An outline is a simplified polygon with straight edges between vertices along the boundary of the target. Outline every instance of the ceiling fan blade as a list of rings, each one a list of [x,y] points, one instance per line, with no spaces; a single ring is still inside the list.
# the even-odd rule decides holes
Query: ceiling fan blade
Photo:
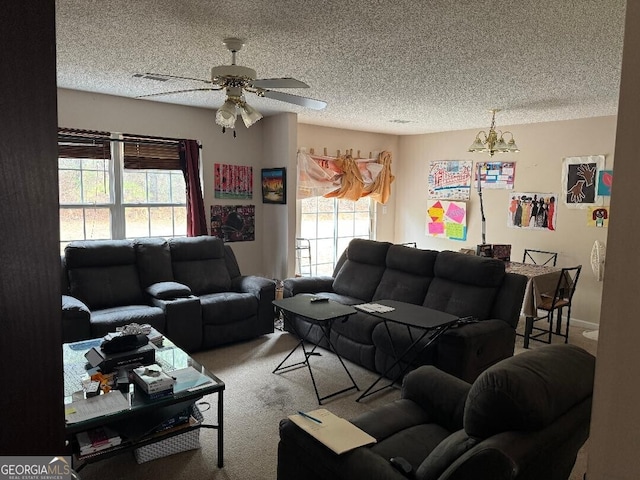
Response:
[[[257,79],[252,82],[252,85],[257,88],[265,88],[263,89],[272,88],[309,88],[309,85],[303,82],[293,78],[287,77],[283,78]]]
[[[305,97],[290,94],[271,90],[266,90],[258,92],[260,96],[294,104],[317,110],[321,110],[328,106],[326,102]]]
[[[171,78],[178,79],[196,81],[211,84],[211,80],[208,80],[196,78],[171,75],[156,73],[152,73],[148,72],[143,74],[135,74],[134,77],[157,79],[159,80]]]
[[[138,96],[135,98],[141,98],[158,96],[189,92],[200,91],[217,91],[223,89],[221,88],[199,88],[197,89],[190,89],[171,91],[151,94]]]

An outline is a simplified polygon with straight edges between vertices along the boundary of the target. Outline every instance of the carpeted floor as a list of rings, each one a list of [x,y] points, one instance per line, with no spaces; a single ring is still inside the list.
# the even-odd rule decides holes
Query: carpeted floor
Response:
[[[202,429],[200,435],[201,449],[184,452],[138,465],[132,454],[125,454],[94,464],[88,465],[79,472],[82,480],[95,480],[109,478],[128,480],[192,479],[210,478],[224,480],[276,480],[278,428],[279,420],[299,410],[312,410],[318,408],[311,381],[306,368],[298,368],[279,374],[270,373],[296,343],[289,334],[277,332],[242,344],[197,353],[193,356],[226,383],[224,398],[225,422],[224,469],[217,469],[217,439],[215,430]],[[355,402],[359,392],[351,391],[328,400],[323,406],[338,415],[348,419],[376,406],[387,403],[399,397],[399,390],[388,389],[359,403]],[[322,396],[347,386],[350,382],[333,354],[312,358],[314,374]],[[378,376],[347,361],[347,365],[360,389],[364,389]],[[584,337],[581,329],[572,327],[570,342],[581,346],[594,354],[597,342]],[[586,467],[586,449],[582,450],[570,480],[581,480]],[[202,399],[212,403],[211,410],[203,412],[206,421],[215,422],[215,395]],[[517,338],[516,354],[522,351],[522,338]],[[537,348],[542,344],[533,343],[530,348]]]

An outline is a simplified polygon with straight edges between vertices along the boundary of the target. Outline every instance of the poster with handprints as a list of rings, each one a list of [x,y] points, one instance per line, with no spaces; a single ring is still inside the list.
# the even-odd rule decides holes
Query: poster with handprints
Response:
[[[563,163],[563,194],[565,202],[568,208],[587,208],[591,206],[595,206],[601,203],[598,194],[598,172],[604,168],[604,155],[590,155],[592,156],[568,157],[564,158]]]
[[[508,219],[507,226],[511,228],[518,228],[530,230],[536,230],[555,231],[556,227],[557,209],[557,201],[558,195],[554,193],[538,193],[514,193],[510,195],[508,206]]]
[[[465,161],[454,160],[452,161],[429,161],[428,184],[428,190],[429,198],[449,199],[456,200],[468,200],[470,195],[472,172],[472,161]]]
[[[426,235],[464,241],[467,235],[466,218],[466,203],[440,200],[429,201],[427,207],[427,214]]]

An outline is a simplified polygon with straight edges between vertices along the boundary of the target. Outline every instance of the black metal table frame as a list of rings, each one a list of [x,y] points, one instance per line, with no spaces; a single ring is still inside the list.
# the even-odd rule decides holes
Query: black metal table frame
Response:
[[[319,405],[325,400],[354,389],[360,392],[360,390],[348,369],[333,344],[328,333],[334,321],[339,320],[346,321],[350,314],[323,320],[318,320],[288,311],[282,307],[278,307],[282,312],[284,317],[284,321],[290,325],[299,340],[292,350],[287,355],[273,371],[274,374],[283,371],[288,371],[295,367],[306,365],[308,369]],[[317,344],[309,351],[305,348],[304,342],[305,337],[301,336],[296,326],[295,319],[290,317],[290,315],[297,315],[309,320],[310,323],[305,335],[308,335],[314,325],[318,325],[322,333],[322,337],[326,339],[330,349],[336,356],[352,383],[352,385],[343,389],[320,398],[320,396],[309,359],[310,356],[320,356],[321,352],[316,352]],[[282,366],[294,353],[300,346],[303,350],[304,360],[293,364]]]
[[[396,367],[400,365],[412,352],[419,343],[428,335],[430,335],[427,343],[422,346],[419,350],[413,352],[414,359],[431,345],[455,323],[458,322],[458,318],[448,323],[432,328],[427,328],[414,325],[409,325],[397,320],[393,320],[386,318],[382,315],[374,315],[383,320],[388,335],[394,358],[394,362],[357,398],[356,402],[376,393],[394,386],[398,380],[400,380],[411,366],[411,360],[406,361],[405,367],[401,367],[400,372],[387,384],[372,391],[372,389]],[[398,356],[389,327],[388,322],[391,322],[406,326],[410,338],[412,343]],[[419,329],[423,332],[414,341],[411,327]]]

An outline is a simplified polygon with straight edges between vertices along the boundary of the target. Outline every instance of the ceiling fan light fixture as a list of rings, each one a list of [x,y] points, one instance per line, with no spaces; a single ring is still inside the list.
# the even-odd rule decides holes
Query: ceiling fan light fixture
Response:
[[[217,110],[215,120],[217,124],[223,127],[234,129],[237,117],[237,106],[235,102],[229,99],[227,99],[221,107]]]
[[[254,124],[258,121],[263,118],[263,115],[256,110],[245,102],[244,102],[239,106],[242,119],[246,127],[248,128]]]

